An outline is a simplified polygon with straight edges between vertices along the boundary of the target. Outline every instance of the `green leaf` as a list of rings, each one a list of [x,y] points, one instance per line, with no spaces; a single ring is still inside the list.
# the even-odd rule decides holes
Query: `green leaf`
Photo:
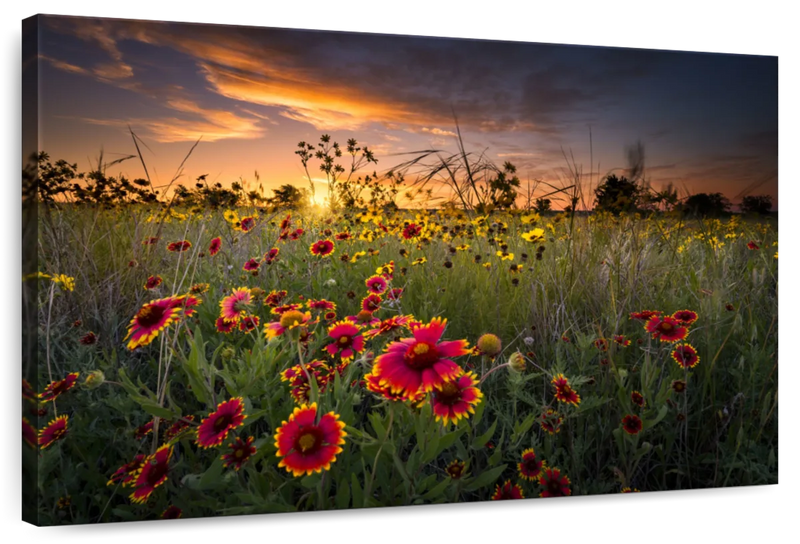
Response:
[[[446,434],[440,438],[437,450],[437,456],[447,449],[451,447],[460,436],[466,431],[467,427],[462,427],[454,431]]]
[[[223,475],[223,462],[221,457],[217,457],[208,469],[203,473],[198,482],[198,489],[205,490],[212,489],[222,483]]]
[[[412,484],[406,470],[402,461],[398,455],[394,454],[393,459],[395,465],[399,473],[407,485]]]
[[[437,474],[432,474],[427,477],[421,481],[419,485],[417,485],[416,490],[419,493],[423,493],[435,482],[437,478]]]
[[[430,438],[425,446],[425,451],[423,451],[423,455],[421,461],[423,463],[427,463],[431,461],[436,458],[439,452],[438,446],[439,446],[440,437],[437,429],[427,431]]]
[[[162,407],[156,404],[148,402],[141,402],[140,405],[144,410],[152,415],[168,420],[173,419],[176,417],[180,417],[180,414],[176,414],[171,410],[167,408]]]
[[[382,420],[382,415],[377,412],[373,412],[368,415],[371,424],[376,433],[377,439],[380,441],[384,441],[386,436],[386,429],[383,425]]]
[[[364,503],[363,492],[355,472],[351,472],[351,480],[352,502],[353,508],[358,508],[362,507]]]
[[[657,424],[664,419],[668,412],[668,407],[664,404],[660,409],[658,414],[655,419],[647,421],[643,424],[643,428],[648,429],[653,427]]]
[[[484,447],[485,445],[493,436],[497,426],[497,420],[496,420],[487,431],[483,434],[475,438],[472,445],[473,449],[478,450]]]
[[[511,442],[514,443],[523,435],[529,431],[533,424],[536,420],[538,413],[531,413],[527,418],[520,423],[515,423],[513,433],[511,437]]]
[[[464,488],[465,491],[474,491],[495,482],[502,474],[507,467],[507,463],[488,470],[479,475],[470,481]]]
[[[437,498],[442,495],[447,488],[448,488],[452,481],[449,477],[440,482],[434,487],[427,492],[422,495],[422,499],[428,501],[433,500]]]
[[[313,489],[319,482],[321,478],[321,473],[315,473],[301,478],[300,482],[303,487],[307,489]]]
[[[350,485],[344,481],[341,485],[337,485],[335,500],[336,508],[339,509],[347,509],[350,503]]]
[[[481,421],[485,408],[486,402],[480,402],[475,411],[475,414],[473,418],[473,427],[477,427]]]
[[[131,510],[120,508],[113,508],[112,513],[119,518],[125,520],[134,520],[138,519],[137,515],[130,511]]]

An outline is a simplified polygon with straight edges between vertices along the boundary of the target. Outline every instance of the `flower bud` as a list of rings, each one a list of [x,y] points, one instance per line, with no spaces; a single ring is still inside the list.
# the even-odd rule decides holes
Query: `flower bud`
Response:
[[[100,370],[95,370],[88,373],[84,381],[83,385],[88,389],[94,389],[98,387],[104,383],[105,379],[104,373]]]
[[[229,346],[223,349],[221,353],[221,356],[223,360],[228,360],[232,359],[235,355],[235,350],[233,347]]]
[[[515,352],[509,357],[508,362],[509,366],[513,371],[521,373],[525,371],[526,367],[526,361],[524,356],[519,351]]]
[[[478,339],[477,346],[482,353],[493,358],[497,356],[502,351],[502,344],[500,338],[493,334],[489,333],[483,335]]]

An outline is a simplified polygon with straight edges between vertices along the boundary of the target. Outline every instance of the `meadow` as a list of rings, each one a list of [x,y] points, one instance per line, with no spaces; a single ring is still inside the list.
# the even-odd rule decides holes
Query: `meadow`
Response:
[[[37,357],[23,369],[23,455],[27,517],[45,525],[638,492],[778,483],[777,221],[734,215],[721,219],[689,219],[677,213],[572,214],[514,209],[484,214],[455,209],[277,210],[264,207],[170,208],[153,204],[112,209],[69,205],[41,207],[38,214],[38,274],[24,278],[36,285],[38,314]]]

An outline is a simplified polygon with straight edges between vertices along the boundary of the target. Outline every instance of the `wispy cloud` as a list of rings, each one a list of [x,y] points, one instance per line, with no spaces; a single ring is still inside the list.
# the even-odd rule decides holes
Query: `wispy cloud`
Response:
[[[121,119],[100,119],[85,117],[80,120],[91,124],[124,128],[131,126],[137,131],[148,135],[158,142],[166,143],[194,141],[202,137],[204,141],[216,141],[224,139],[252,139],[262,137],[266,132],[259,118],[239,115],[230,111],[202,108],[194,102],[184,99],[172,99],[167,102],[166,107],[176,112],[193,114],[189,119],[176,117]]]

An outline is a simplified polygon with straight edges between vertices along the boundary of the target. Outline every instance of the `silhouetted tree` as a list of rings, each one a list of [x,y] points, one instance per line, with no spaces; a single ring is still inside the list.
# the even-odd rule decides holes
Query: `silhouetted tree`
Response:
[[[692,195],[686,199],[682,207],[684,213],[688,215],[699,216],[716,216],[724,214],[730,209],[731,205],[730,201],[721,193],[700,193]]]
[[[755,196],[745,196],[742,200],[740,208],[743,213],[750,213],[765,214],[769,213],[772,207],[772,197],[768,195],[761,195]]]
[[[551,210],[551,200],[546,198],[537,198],[534,205],[534,208],[537,213],[542,214],[547,212]]]
[[[610,174],[605,179],[603,183],[595,189],[595,209],[599,211],[608,211],[616,215],[622,212],[629,212],[637,209],[642,193],[642,188],[636,183],[623,176],[618,177],[614,174]]]
[[[280,208],[291,209],[298,209],[308,204],[308,191],[299,189],[291,184],[285,184],[273,190],[274,196],[267,200],[270,205]]]

